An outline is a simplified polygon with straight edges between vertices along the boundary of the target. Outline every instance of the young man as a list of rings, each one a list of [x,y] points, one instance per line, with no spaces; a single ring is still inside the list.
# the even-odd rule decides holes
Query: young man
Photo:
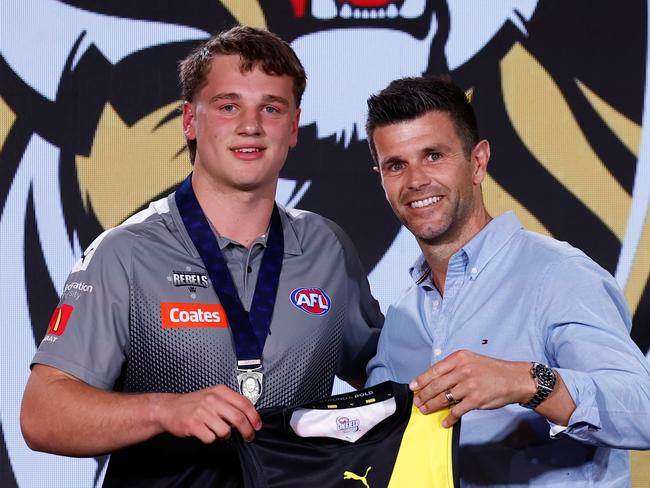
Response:
[[[191,53],[179,66],[184,99],[183,126],[194,168],[192,173],[176,192],[101,235],[90,245],[72,271],[45,338],[34,359],[32,372],[24,396],[21,420],[24,436],[32,449],[74,456],[90,456],[112,453],[104,486],[240,486],[241,474],[235,451],[227,440],[234,428],[248,441],[262,425],[255,406],[298,404],[330,395],[334,374],[362,385],[367,361],[373,355],[382,318],[352,244],[337,226],[314,214],[280,208],[274,202],[279,173],[290,149],[297,143],[300,100],[305,87],[305,71],[287,43],[267,31],[239,26],[219,34]]]
[[[493,219],[484,207],[481,190],[491,152],[487,141],[479,139],[474,111],[461,89],[442,79],[399,79],[368,101],[367,139],[388,200],[399,220],[414,234],[423,254],[411,269],[414,283],[388,311],[377,354],[368,367],[370,385],[389,379],[409,384],[416,393],[415,404],[426,414],[454,404],[443,425],[451,426],[461,418],[461,485],[466,487],[583,486],[622,487],[630,484],[627,448],[646,449],[650,447],[650,366],[629,337],[630,319],[622,294],[613,278],[583,253],[565,243],[523,230],[516,216],[510,212]]]

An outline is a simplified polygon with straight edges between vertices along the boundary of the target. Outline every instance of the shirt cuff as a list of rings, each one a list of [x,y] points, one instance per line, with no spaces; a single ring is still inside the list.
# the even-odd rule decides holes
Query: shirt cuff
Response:
[[[554,424],[549,422],[551,426],[549,433],[551,438],[555,438],[568,429],[568,426],[563,426]]]
[[[586,440],[591,432],[595,430],[600,430],[602,424],[598,407],[596,400],[596,388],[591,377],[586,373],[573,370],[558,368],[554,368],[556,372],[560,375],[566,387],[576,406],[576,408],[570,418],[567,426],[561,426],[549,422],[550,427],[550,436],[555,437],[561,434],[568,435],[579,440]]]

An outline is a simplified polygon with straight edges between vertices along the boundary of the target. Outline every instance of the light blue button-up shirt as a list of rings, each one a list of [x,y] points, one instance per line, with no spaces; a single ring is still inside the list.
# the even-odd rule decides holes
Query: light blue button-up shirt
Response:
[[[577,406],[566,430],[552,438],[549,429],[554,426],[537,413],[515,404],[489,411],[471,411],[462,417],[460,442],[461,486],[466,487],[630,487],[628,448],[650,449],[650,365],[629,337],[631,321],[623,295],[614,279],[581,251],[565,243],[524,230],[514,213],[506,213],[492,221],[450,259],[443,297],[439,294],[429,277],[422,280],[424,260],[421,256],[410,272],[415,282],[388,310],[376,357],[368,364],[369,386],[389,379],[406,383],[452,352],[463,349],[504,360],[541,362],[550,365],[560,374]]]

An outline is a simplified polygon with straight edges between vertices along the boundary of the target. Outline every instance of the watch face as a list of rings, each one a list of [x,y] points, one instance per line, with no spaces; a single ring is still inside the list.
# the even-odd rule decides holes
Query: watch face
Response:
[[[533,369],[534,375],[537,379],[540,384],[551,388],[554,386],[556,378],[552,369],[542,364],[536,363]]]

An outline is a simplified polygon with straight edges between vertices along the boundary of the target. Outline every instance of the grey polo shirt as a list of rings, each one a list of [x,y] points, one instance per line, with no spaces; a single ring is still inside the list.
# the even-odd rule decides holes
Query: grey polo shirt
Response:
[[[98,388],[135,392],[188,392],[222,383],[236,390],[236,361],[228,317],[221,307],[203,264],[183,225],[172,194],[154,203],[119,226],[103,233],[89,246],[71,272],[45,337],[32,361],[58,368]],[[284,238],[284,259],[270,331],[263,351],[264,389],[257,407],[300,404],[330,395],[334,373],[345,379],[362,378],[367,361],[374,354],[379,329],[383,319],[377,303],[371,295],[366,277],[355,249],[340,228],[330,221],[310,212],[280,209]],[[266,239],[263,235],[249,249],[219,236],[219,243],[245,308],[250,308]]]

